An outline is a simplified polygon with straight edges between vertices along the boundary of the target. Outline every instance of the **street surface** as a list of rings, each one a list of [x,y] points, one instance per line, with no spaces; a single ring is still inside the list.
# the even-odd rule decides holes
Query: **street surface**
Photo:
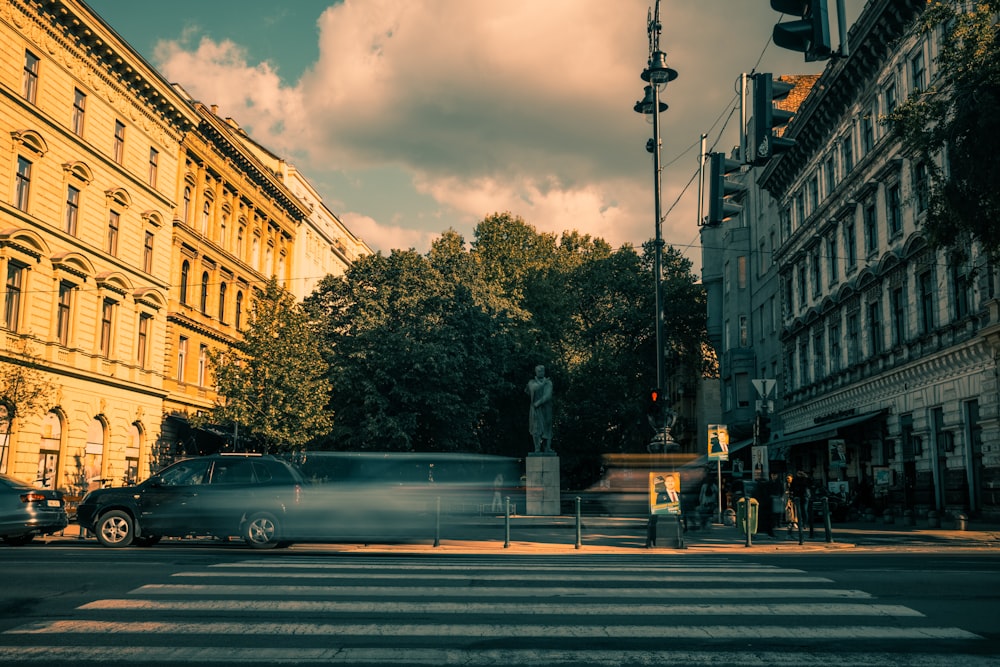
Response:
[[[973,553],[796,552],[787,554],[656,550],[621,553],[468,553],[392,550],[367,552],[316,545],[264,552],[219,543],[171,542],[147,549],[107,550],[92,542],[62,541],[0,550],[0,569],[5,579],[0,598],[0,665],[171,665],[175,664],[500,665],[996,665],[1000,659],[1000,626],[995,611],[1000,603],[1000,566],[992,550]]]

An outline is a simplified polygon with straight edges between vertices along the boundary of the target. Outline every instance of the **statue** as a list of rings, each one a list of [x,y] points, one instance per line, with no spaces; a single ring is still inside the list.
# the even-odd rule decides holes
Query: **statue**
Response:
[[[530,397],[529,418],[529,431],[532,436],[534,444],[534,452],[552,452],[551,444],[552,436],[552,383],[550,379],[545,377],[545,369],[542,364],[535,367],[535,376],[527,383],[526,392]]]

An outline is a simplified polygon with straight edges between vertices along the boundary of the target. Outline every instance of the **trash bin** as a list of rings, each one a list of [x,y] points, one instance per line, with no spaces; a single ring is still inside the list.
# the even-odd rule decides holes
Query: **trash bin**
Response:
[[[749,510],[749,531],[751,535],[756,534],[758,525],[758,501],[752,498],[748,501],[744,498],[740,498],[737,503],[736,519],[736,523],[741,534],[746,534],[747,520],[747,513]]]

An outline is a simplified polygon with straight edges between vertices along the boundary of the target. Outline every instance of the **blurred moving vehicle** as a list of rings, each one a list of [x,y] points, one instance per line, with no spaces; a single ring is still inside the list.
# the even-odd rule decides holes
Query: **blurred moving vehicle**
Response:
[[[7,544],[14,546],[27,544],[37,535],[45,535],[61,531],[67,527],[68,522],[63,495],[60,491],[48,489],[39,489],[5,474],[0,474],[0,538]]]
[[[136,486],[99,489],[88,492],[77,508],[77,519],[81,527],[93,532],[101,544],[108,547],[151,546],[164,537],[212,536],[220,538],[239,537],[254,549],[288,545],[283,536],[289,515],[301,501],[304,479],[296,467],[279,458],[254,454],[218,454],[176,462]]]
[[[435,522],[463,516],[503,513],[507,497],[515,504],[522,503],[524,491],[521,481],[521,461],[515,458],[474,454],[430,453],[344,452],[321,451],[298,454],[292,457],[309,483],[288,529],[288,539],[298,542],[347,541],[375,542],[420,540],[434,536]]]

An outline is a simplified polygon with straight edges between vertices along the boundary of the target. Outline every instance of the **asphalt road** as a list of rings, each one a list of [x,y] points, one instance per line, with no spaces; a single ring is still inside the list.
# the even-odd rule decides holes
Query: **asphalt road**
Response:
[[[0,665],[330,664],[347,665],[661,665],[665,664],[824,665],[986,665],[1000,662],[1000,626],[994,613],[1000,603],[1000,567],[994,551],[887,552],[844,549],[796,552],[665,550],[591,553],[562,548],[525,552],[312,545],[260,552],[236,544],[172,541],[146,549],[107,550],[92,542],[59,541],[0,549]]]

